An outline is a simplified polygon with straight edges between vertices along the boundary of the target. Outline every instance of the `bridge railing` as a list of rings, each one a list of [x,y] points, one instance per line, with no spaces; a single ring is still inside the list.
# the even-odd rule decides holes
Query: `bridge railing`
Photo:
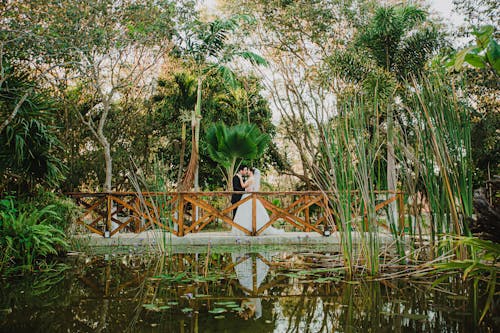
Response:
[[[332,197],[331,193],[319,191],[259,192],[255,192],[234,204],[229,203],[231,195],[238,192],[220,191],[222,192],[129,192],[85,193],[79,192],[67,193],[84,209],[82,214],[76,221],[92,232],[105,237],[111,237],[121,231],[133,232],[138,233],[153,228],[161,228],[179,237],[198,232],[214,224],[222,224],[225,229],[234,228],[241,230],[245,235],[259,235],[272,225],[290,228],[308,232],[312,231],[322,234],[327,230],[334,231],[336,227],[336,213],[333,209],[331,203]],[[393,202],[398,203],[400,229],[404,226],[404,211],[403,194],[399,192],[380,191],[376,194],[382,198],[376,205],[375,210],[379,211]],[[248,230],[234,222],[232,211],[248,201],[252,201],[252,229]],[[258,228],[256,221],[256,204],[257,200],[261,202],[270,216],[269,222]]]

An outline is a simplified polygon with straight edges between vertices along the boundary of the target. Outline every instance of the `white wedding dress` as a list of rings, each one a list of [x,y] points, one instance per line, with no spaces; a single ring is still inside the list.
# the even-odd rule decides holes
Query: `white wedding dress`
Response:
[[[255,310],[254,320],[262,317],[262,306],[260,298],[254,297],[259,295],[258,289],[268,274],[269,266],[258,257],[253,257],[249,254],[245,253],[231,253],[232,261],[235,265],[234,267],[238,281],[243,288],[244,293],[252,297],[245,301],[247,305],[252,304]],[[272,255],[265,253],[262,256],[269,261],[272,261]],[[244,306],[242,301],[242,303],[242,309]]]
[[[252,231],[252,198],[238,207],[233,221],[250,232]],[[269,215],[266,210],[261,201],[257,199],[256,202],[256,232],[270,220]],[[253,182],[250,186],[246,188],[246,192],[256,192],[260,190],[260,171],[255,168]],[[285,231],[277,229],[269,225],[260,235],[282,234]],[[233,227],[231,233],[235,235],[246,235],[242,230]],[[252,194],[247,193],[242,196],[241,201]]]

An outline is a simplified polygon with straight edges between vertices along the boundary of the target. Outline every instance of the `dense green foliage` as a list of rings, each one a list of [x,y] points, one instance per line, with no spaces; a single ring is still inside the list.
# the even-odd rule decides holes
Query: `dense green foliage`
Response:
[[[231,180],[235,172],[237,165],[246,160],[248,162],[258,159],[264,152],[271,138],[266,134],[262,134],[254,124],[242,123],[229,127],[220,122],[211,126],[207,131],[207,148],[210,158],[218,163],[220,167],[224,170],[224,177],[227,183],[227,190],[232,190],[232,184]]]
[[[220,176],[217,163],[210,159],[206,142],[206,131],[214,123],[221,122],[229,126],[249,121],[261,131],[273,137],[276,130],[271,121],[271,111],[267,102],[261,95],[262,88],[256,78],[239,76],[237,78],[246,89],[238,88],[234,89],[227,87],[219,72],[205,79],[201,108],[204,112],[200,128],[200,170],[199,179],[203,188],[219,188],[225,186],[225,182]],[[191,113],[196,102],[196,79],[186,70],[160,80],[158,89],[152,100],[152,114],[149,120],[155,129],[156,137],[151,138],[151,145],[156,145],[158,157],[164,160],[170,166],[173,181],[178,181],[184,173],[187,164],[194,130],[187,131],[188,125],[191,121]],[[276,164],[277,158],[271,148],[258,163],[263,169]],[[158,146],[161,141],[166,142]]]
[[[62,179],[65,168],[57,153],[60,149],[60,142],[57,136],[59,131],[54,127],[54,123],[56,106],[53,99],[47,91],[43,91],[36,86],[36,82],[32,82],[28,70],[18,70],[8,61],[2,59],[3,79],[0,84],[0,113],[3,124],[0,134],[0,170],[2,170],[0,181],[0,189],[4,191],[15,190],[32,191],[35,186],[42,183],[51,186],[57,186]],[[8,123],[6,119],[15,112],[15,116]]]
[[[475,39],[473,44],[460,50],[450,58],[447,64],[449,69],[464,74],[467,85],[467,91],[474,104],[472,120],[472,155],[474,163],[474,182],[480,186],[493,175],[500,175],[500,140],[497,132],[500,122],[500,102],[498,98],[500,91],[499,77],[500,73],[500,47],[496,39],[498,32],[493,25],[485,25],[480,28],[472,27],[472,33]]]
[[[264,170],[269,169],[295,177],[297,181],[280,188],[318,188],[334,194],[329,203],[337,215],[331,222],[341,233],[342,259],[347,272],[379,275],[381,267],[380,223],[390,229],[399,263],[419,263],[422,258],[422,244],[430,240],[429,256],[448,261],[450,252],[463,262],[468,256],[491,260],[491,252],[474,251],[475,241],[443,244],[449,236],[469,236],[466,220],[472,216],[472,171],[478,184],[492,174],[499,174],[498,107],[498,33],[494,25],[471,29],[477,40],[455,53],[436,22],[432,21],[425,10],[415,5],[381,5],[369,0],[338,1],[261,0],[228,3],[226,18],[201,19],[193,1],[113,0],[72,1],[66,0],[37,1],[11,1],[1,5],[0,56],[0,272],[18,269],[31,272],[43,265],[44,261],[68,249],[67,233],[78,211],[61,193],[78,190],[89,191],[140,190],[150,183],[153,190],[195,189],[212,190],[227,186],[237,164],[244,159]],[[374,208],[388,197],[375,193],[376,189],[406,192],[408,209],[398,222],[393,204],[381,215]],[[479,274],[480,259],[464,269]],[[172,222],[169,209],[157,215]],[[272,111],[279,111],[279,126],[274,125]],[[453,71],[445,71],[444,59],[451,60]],[[471,0],[461,8],[471,14]],[[354,232],[361,234],[359,242],[353,242]],[[487,271],[495,278],[496,270]]]
[[[3,255],[0,259],[0,273],[4,273],[4,271],[34,271],[47,257],[57,255],[64,252],[68,249],[69,245],[65,239],[66,237],[64,232],[52,223],[61,219],[60,218],[52,205],[40,209],[30,207],[27,209],[21,209],[16,206],[12,198],[5,198],[0,201],[0,251]]]

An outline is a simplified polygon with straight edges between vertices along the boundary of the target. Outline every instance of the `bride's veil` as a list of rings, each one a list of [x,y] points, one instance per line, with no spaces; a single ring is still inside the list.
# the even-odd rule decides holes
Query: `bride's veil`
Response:
[[[256,168],[254,168],[254,191],[258,192],[259,190],[260,192],[260,187],[261,175],[260,170],[259,170]]]

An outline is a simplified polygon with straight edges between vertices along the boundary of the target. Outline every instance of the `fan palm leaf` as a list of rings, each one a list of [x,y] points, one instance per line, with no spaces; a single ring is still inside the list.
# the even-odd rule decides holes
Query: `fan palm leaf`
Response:
[[[209,156],[222,167],[228,185],[228,189],[232,189],[230,180],[236,164],[244,160],[251,160],[259,158],[264,152],[270,140],[269,136],[263,133],[253,124],[244,123],[229,127],[222,123],[218,123],[211,126],[207,131],[206,139]]]

